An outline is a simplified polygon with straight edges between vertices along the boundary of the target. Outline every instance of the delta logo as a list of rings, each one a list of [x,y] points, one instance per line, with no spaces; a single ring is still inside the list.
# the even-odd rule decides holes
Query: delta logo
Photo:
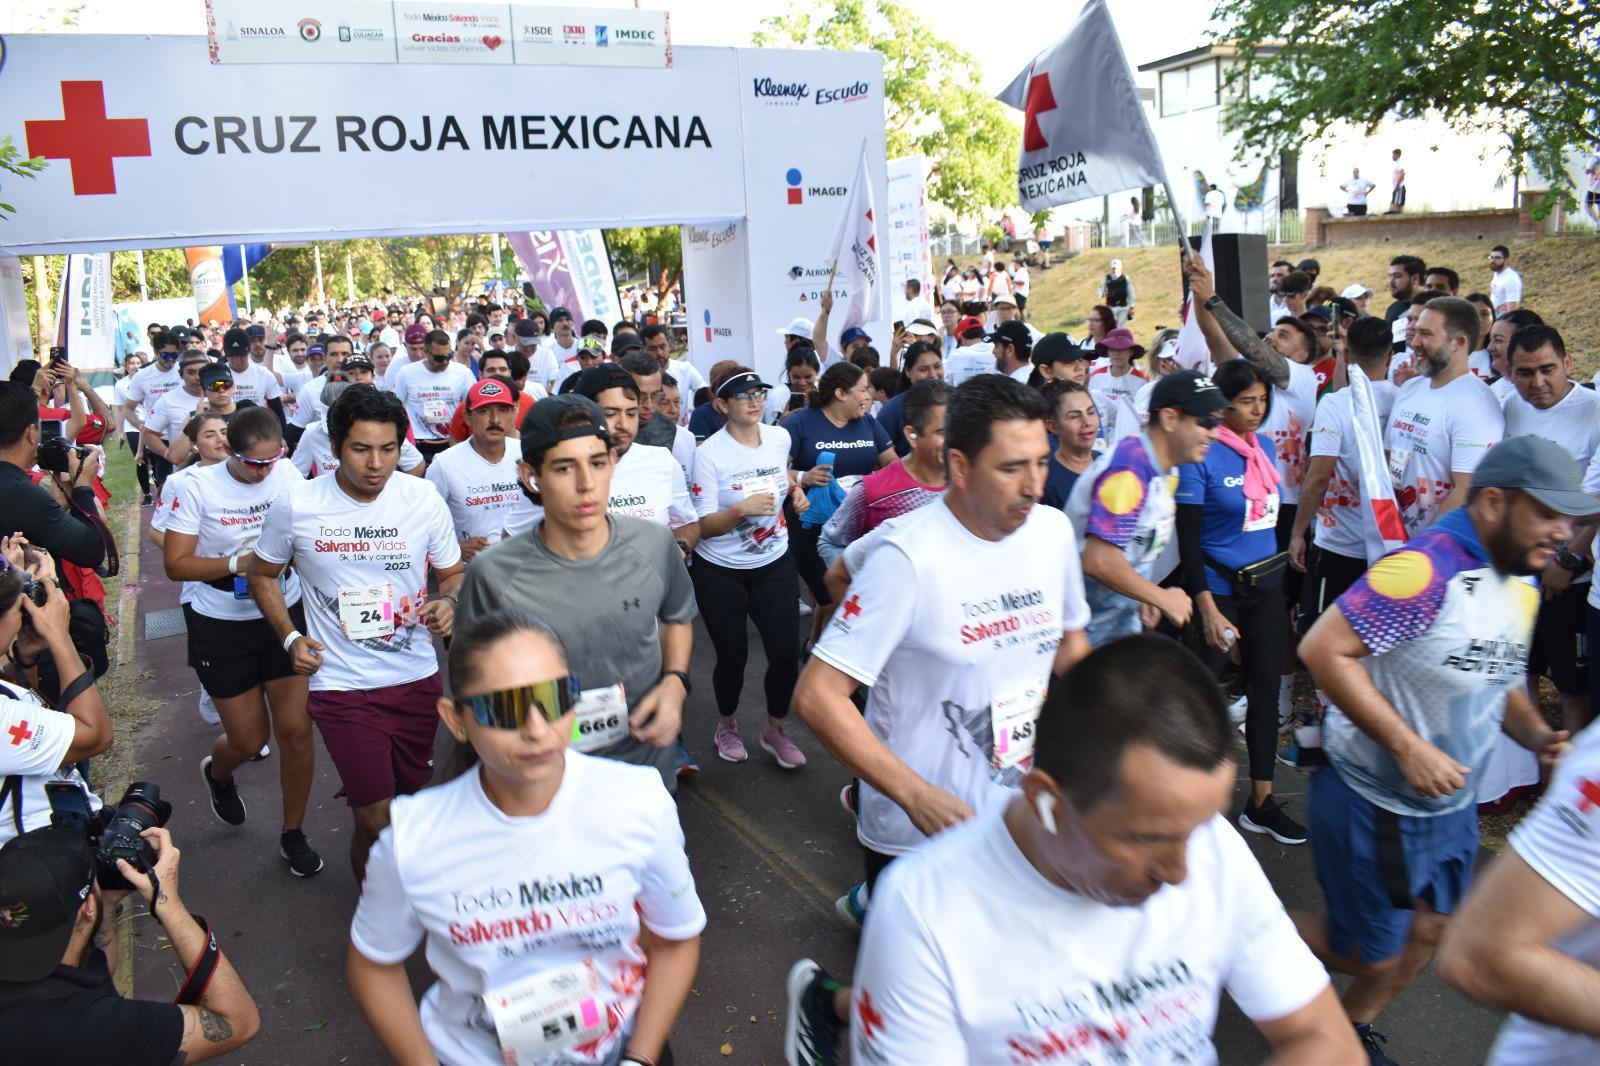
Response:
[[[803,203],[806,196],[817,197],[836,197],[845,196],[847,189],[843,186],[824,186],[820,185],[804,186],[803,181],[803,173],[797,168],[789,168],[786,173],[787,191],[787,204],[798,205]]]

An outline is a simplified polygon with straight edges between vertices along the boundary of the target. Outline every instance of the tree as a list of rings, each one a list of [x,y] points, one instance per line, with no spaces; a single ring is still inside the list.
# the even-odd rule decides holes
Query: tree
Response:
[[[1573,206],[1567,152],[1600,141],[1600,98],[1595,75],[1600,34],[1600,7],[1583,0],[1542,0],[1538,4],[1445,0],[1218,0],[1213,17],[1221,26],[1213,36],[1238,45],[1242,61],[1228,75],[1229,122],[1241,136],[1241,152],[1274,156],[1323,134],[1336,122],[1349,122],[1371,132],[1387,117],[1414,118],[1435,113],[1458,127],[1498,132],[1507,139],[1510,172],[1521,179],[1532,165],[1569,206]],[[1549,211],[1556,197],[1540,206]]]
[[[193,291],[186,258],[182,248],[144,250],[146,289],[151,300],[158,300],[191,296]],[[137,301],[140,297],[137,258],[133,252],[117,252],[112,254],[112,300],[118,302]]]
[[[766,19],[752,41],[757,45],[786,44],[849,51],[872,50],[884,57],[885,117],[888,156],[922,155],[929,166],[928,196],[963,217],[977,217],[1016,201],[1014,174],[1020,146],[1019,128],[1006,107],[978,88],[983,72],[969,55],[940,37],[906,5],[890,0],[834,0],[819,4],[796,4],[788,13]]]
[[[475,294],[477,283],[493,275],[492,237],[486,234],[386,239],[379,243],[397,293],[421,296],[430,295],[440,288],[447,297],[460,298]]]
[[[28,158],[23,155],[22,150],[12,144],[10,136],[0,137],[0,172],[23,178],[31,179],[46,167],[46,162],[42,157]],[[15,208],[10,203],[0,201],[0,220],[15,212]]]
[[[618,273],[624,275],[643,274],[647,282],[655,286],[658,294],[665,294],[680,280],[682,269],[682,246],[679,226],[609,229],[604,236]]]

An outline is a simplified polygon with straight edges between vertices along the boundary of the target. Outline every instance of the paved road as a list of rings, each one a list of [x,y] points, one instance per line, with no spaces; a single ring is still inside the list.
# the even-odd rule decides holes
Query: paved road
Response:
[[[226,827],[211,815],[197,771],[215,733],[196,715],[197,682],[187,666],[183,636],[143,642],[143,614],[176,605],[176,589],[163,579],[159,557],[147,545],[142,555],[138,663],[150,676],[145,693],[164,707],[137,742],[141,777],[156,781],[175,808],[171,827],[183,852],[182,893],[190,908],[206,916],[261,1006],[263,1032],[229,1061],[250,1066],[320,1064],[363,1066],[388,1062],[350,997],[343,978],[348,925],[358,892],[347,862],[349,814],[335,794],[338,780],[322,746],[305,830],[328,864],[321,875],[296,881],[278,856],[277,759],[249,765],[237,774],[251,817],[242,828]],[[712,658],[704,633],[698,631],[692,673],[699,686],[688,710],[690,747],[701,757],[702,773],[680,791],[679,809],[698,886],[710,919],[697,983],[672,1039],[680,1063],[781,1064],[784,976],[794,959],[810,954],[838,975],[849,973],[856,937],[833,913],[832,900],[858,878],[860,861],[851,823],[836,798],[848,778],[801,725],[793,730],[811,765],[796,774],[783,771],[753,744],[759,725],[760,661],[749,668],[743,716],[753,758],[739,767],[718,761],[709,744],[715,716],[707,694]],[[1430,968],[1383,1019],[1399,1062],[1457,1064],[1482,1061],[1499,1018],[1444,987]],[[1319,903],[1308,851],[1250,835],[1249,842],[1288,907],[1314,907]],[[139,996],[170,998],[183,978],[154,921],[142,916],[134,923],[133,975]],[[1225,1005],[1216,1038],[1223,1063],[1260,1062],[1267,1048],[1246,1020]],[[1304,777],[1280,769],[1279,794],[1303,811]],[[419,995],[432,980],[419,953],[408,967]]]

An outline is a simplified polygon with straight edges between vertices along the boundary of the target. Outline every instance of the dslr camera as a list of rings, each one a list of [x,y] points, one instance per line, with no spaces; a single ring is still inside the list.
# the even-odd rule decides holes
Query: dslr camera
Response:
[[[76,783],[51,781],[46,787],[52,810],[52,824],[81,830],[95,853],[98,883],[104,890],[120,890],[133,888],[116,867],[116,859],[124,859],[141,872],[149,873],[156,861],[154,848],[141,835],[146,829],[165,827],[171,815],[171,805],[160,798],[159,786],[150,782],[135,782],[129,786],[118,805],[105,805],[98,814],[89,810],[87,795]]]
[[[87,446],[70,442],[65,437],[51,436],[41,440],[38,446],[36,464],[43,471],[52,473],[67,474],[70,468],[69,457],[75,451],[81,464],[90,454],[90,450]]]

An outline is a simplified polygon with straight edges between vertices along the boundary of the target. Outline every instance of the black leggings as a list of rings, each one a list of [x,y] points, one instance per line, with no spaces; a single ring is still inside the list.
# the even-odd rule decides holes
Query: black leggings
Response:
[[[755,569],[736,569],[718,565],[699,555],[694,559],[691,571],[698,606],[717,657],[713,675],[713,689],[720,716],[732,717],[738,709],[748,657],[747,618],[755,623],[767,662],[764,684],[768,715],[780,719],[787,716],[799,670],[799,627],[795,585],[795,567],[792,551],[776,560]]]
[[[148,495],[150,491],[150,471],[147,458],[141,458],[136,464],[136,475],[143,494]],[[136,431],[126,431],[124,436],[130,451],[130,455],[137,454],[140,441],[140,433]]]
[[[800,577],[810,591],[818,607],[826,607],[832,603],[824,578],[828,566],[821,559],[818,545],[822,526],[806,527],[793,520],[789,525],[790,552],[793,557]]]
[[[1248,705],[1246,721],[1246,736],[1251,780],[1269,782],[1273,780],[1278,737],[1280,679],[1287,638],[1287,623],[1283,611],[1283,592],[1280,586],[1264,591],[1240,592],[1227,596],[1213,595],[1216,605],[1225,617],[1237,627]],[[1220,674],[1226,657],[1207,644],[1202,657],[1214,673]]]

